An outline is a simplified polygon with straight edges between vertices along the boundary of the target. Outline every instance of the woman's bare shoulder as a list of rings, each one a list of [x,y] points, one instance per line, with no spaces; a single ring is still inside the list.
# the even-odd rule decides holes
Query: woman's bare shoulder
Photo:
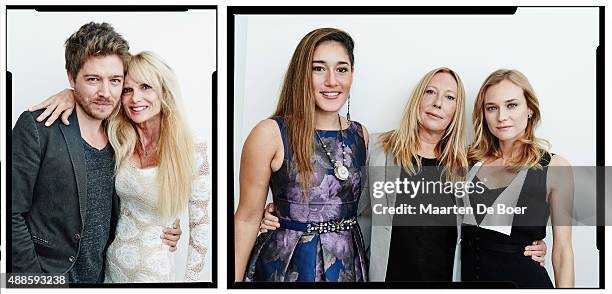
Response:
[[[559,154],[554,154],[551,158],[549,165],[550,166],[571,166],[570,162]]]
[[[276,121],[272,119],[264,119],[255,125],[246,139],[243,146],[243,156],[247,155],[250,159],[253,156],[272,160],[272,159],[283,147],[283,143],[279,127]]]

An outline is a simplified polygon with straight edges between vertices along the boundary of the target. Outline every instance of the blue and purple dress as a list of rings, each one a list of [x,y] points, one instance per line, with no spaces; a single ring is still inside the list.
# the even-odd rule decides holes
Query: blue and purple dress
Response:
[[[280,127],[284,148],[284,160],[280,169],[272,174],[270,181],[276,215],[280,218],[281,228],[259,235],[251,253],[244,281],[308,282],[313,281],[346,282],[367,281],[367,260],[362,233],[356,220],[357,210],[362,187],[362,175],[366,162],[366,149],[361,124],[351,121],[347,129],[340,131],[316,130],[331,156],[335,160],[343,161],[343,150],[346,156],[345,165],[351,174],[347,180],[341,181],[334,176],[334,167],[327,155],[316,134],[313,134],[315,145],[313,160],[314,170],[313,178],[308,189],[308,195],[304,195],[298,174],[297,165],[288,142],[287,129],[282,117],[273,117]],[[342,149],[341,136],[341,132],[346,146]]]

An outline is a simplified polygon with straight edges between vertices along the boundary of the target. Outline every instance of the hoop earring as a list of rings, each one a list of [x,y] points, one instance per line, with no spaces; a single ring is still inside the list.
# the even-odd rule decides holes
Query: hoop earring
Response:
[[[348,122],[350,122],[351,121],[350,116],[350,95],[349,93],[348,100],[347,112],[346,117]]]

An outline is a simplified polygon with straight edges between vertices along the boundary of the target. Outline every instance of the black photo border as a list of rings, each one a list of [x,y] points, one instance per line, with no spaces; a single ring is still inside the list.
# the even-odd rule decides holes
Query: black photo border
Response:
[[[218,46],[216,46],[215,53],[215,69],[211,74],[212,88],[211,92],[212,130],[212,142],[210,143],[212,156],[211,163],[213,167],[211,171],[211,197],[212,201],[211,210],[211,247],[209,251],[211,255],[211,282],[185,282],[163,283],[104,283],[94,284],[90,283],[74,284],[68,284],[68,288],[217,288],[218,246],[217,231],[218,227],[217,206],[218,199],[217,195],[218,189],[217,182],[218,158],[217,154],[218,140],[218,92],[217,75],[219,62],[218,57]],[[36,10],[40,12],[132,12],[136,13],[143,12],[185,12],[189,10],[215,10],[216,14],[215,29],[215,41],[217,45],[219,40],[218,32],[219,18],[218,6],[214,5],[7,5],[5,17],[5,36],[8,36],[7,16],[9,10]],[[5,218],[7,226],[6,235],[7,244],[11,242],[12,232],[10,228],[11,220],[11,183],[10,179],[12,162],[11,151],[12,113],[7,111],[6,122],[6,131],[7,135],[6,142],[7,154],[6,209]],[[12,109],[12,75],[7,69],[6,88],[6,109]],[[6,264],[7,272],[11,273],[12,263],[12,246],[6,246]],[[5,57],[8,63],[7,49],[5,46]]]
[[[596,52],[596,166],[605,166],[605,94],[605,61],[604,39],[605,33],[605,7],[601,6],[444,6],[440,7],[430,6],[386,6],[382,7],[364,6],[227,6],[227,115],[228,119],[227,170],[227,186],[229,198],[227,208],[228,239],[227,244],[227,285],[228,289],[271,289],[278,288],[303,289],[325,288],[332,289],[395,289],[418,288],[424,289],[477,288],[513,288],[513,284],[498,282],[360,282],[338,283],[320,283],[298,282],[289,283],[261,282],[234,282],[235,261],[234,252],[234,224],[233,219],[235,207],[233,199],[235,178],[234,169],[234,137],[234,87],[235,47],[234,41],[235,35],[235,15],[510,15],[515,14],[518,7],[565,8],[586,7],[599,9],[599,45]],[[601,171],[597,173],[598,182],[597,186],[598,218],[596,233],[596,247],[599,251],[599,288],[573,288],[577,289],[605,289],[605,257],[604,190],[604,175]]]

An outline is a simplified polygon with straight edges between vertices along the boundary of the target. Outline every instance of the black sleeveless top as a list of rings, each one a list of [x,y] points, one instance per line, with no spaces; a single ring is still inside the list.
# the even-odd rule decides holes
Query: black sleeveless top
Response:
[[[550,213],[549,205],[546,198],[547,194],[547,178],[548,166],[552,157],[550,153],[545,153],[539,163],[543,169],[537,169],[533,168],[528,170],[517,202],[516,207],[527,207],[524,214],[515,214],[513,218],[512,231],[510,237],[494,231],[486,230],[481,230],[480,239],[493,239],[497,243],[503,243],[517,245],[529,244],[535,240],[540,240],[546,237],[546,226]],[[484,197],[470,197],[470,203],[476,212],[475,208],[477,203],[486,204],[489,208],[507,187],[502,188],[492,189],[485,188]],[[468,225],[463,227],[464,233],[464,240],[472,231],[472,227]],[[475,214],[478,224],[482,221],[484,215]],[[479,179],[475,178],[474,182]]]
[[[452,281],[454,253],[457,237],[456,214],[444,214],[438,215],[426,214],[420,215],[394,215],[386,277],[386,281],[443,281],[448,282]],[[449,207],[455,205],[453,195],[443,195],[432,193],[412,198],[399,192],[396,197],[395,207],[399,207],[404,204],[409,204],[413,206],[422,204],[440,207]],[[410,176],[402,169],[400,180],[440,182],[442,170],[439,160],[435,159],[421,158],[422,170],[418,175]]]
[[[528,256],[524,256],[524,248],[534,241],[544,239],[546,235],[546,227],[550,213],[547,197],[547,180],[548,166],[552,157],[551,153],[545,153],[540,161],[542,169],[533,168],[528,170],[517,202],[516,207],[527,207],[523,214],[515,214],[513,218],[511,234],[507,235],[499,232],[471,225],[463,224],[462,229],[462,264],[461,273],[463,281],[491,281],[508,282],[512,285],[521,288],[552,288],[553,285],[546,270]],[[470,197],[470,205],[473,198],[477,202],[490,206],[502,192],[504,188],[487,190],[484,195],[494,199],[484,200],[478,200],[486,197]],[[482,218],[475,215],[478,223],[482,222]]]

